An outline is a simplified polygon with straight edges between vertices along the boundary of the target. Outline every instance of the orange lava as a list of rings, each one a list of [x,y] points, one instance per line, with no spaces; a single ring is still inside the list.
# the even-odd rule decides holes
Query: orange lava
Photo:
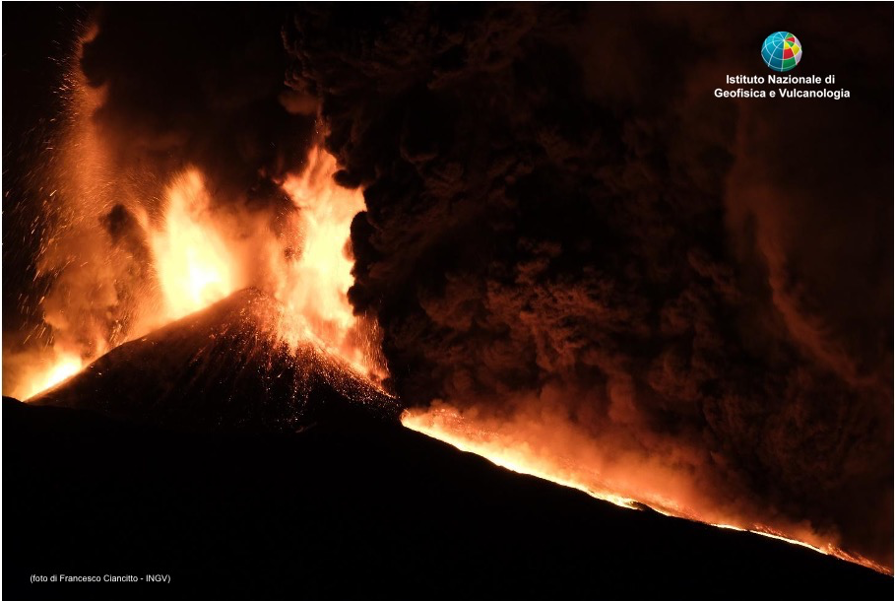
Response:
[[[364,207],[362,191],[340,188],[332,178],[337,169],[336,160],[319,147],[311,148],[304,165],[297,165],[279,185],[293,207],[278,201],[251,203],[242,198],[215,198],[215,187],[195,165],[171,174],[153,173],[149,167],[122,163],[107,147],[108,132],[100,131],[92,115],[105,103],[106,89],[90,87],[79,65],[84,45],[98,34],[97,27],[85,24],[65,71],[59,93],[65,108],[51,147],[35,168],[45,182],[41,187],[44,230],[34,278],[49,281],[49,289],[36,302],[44,321],[17,341],[5,340],[3,394],[26,400],[66,379],[111,349],[208,306],[240,289],[254,287],[278,300],[281,308],[270,326],[292,349],[310,342],[378,387],[385,374],[379,350],[379,334],[374,320],[355,315],[346,294],[353,281],[349,242],[351,221]]]
[[[663,482],[663,478],[646,466],[633,465],[626,472],[629,478],[621,479],[614,475],[605,475],[591,464],[596,462],[572,428],[558,436],[569,440],[568,446],[543,438],[544,425],[527,422],[518,418],[504,421],[482,418],[475,411],[465,413],[446,404],[436,403],[431,408],[406,410],[400,419],[405,427],[449,444],[463,451],[482,456],[497,465],[519,473],[531,475],[574,489],[624,508],[637,510],[646,507],[665,515],[709,524],[716,527],[749,532],[808,548],[818,552],[862,565],[885,574],[893,574],[891,569],[864,557],[843,550],[806,526],[788,524],[784,530],[762,525],[713,506],[711,500],[706,504],[695,503],[693,492],[678,493],[679,485],[670,480],[658,487],[656,481]],[[550,424],[550,430],[558,430],[558,424]],[[577,458],[577,449],[584,450]]]
[[[31,367],[27,379],[23,381],[21,395],[21,399],[28,399],[63,382],[80,371],[85,365],[81,357],[76,354],[61,352],[52,354],[52,357],[42,361],[36,358]]]
[[[379,336],[374,320],[356,316],[346,293],[355,282],[352,274],[353,260],[348,252],[351,223],[355,216],[365,208],[362,191],[343,188],[336,185],[333,178],[338,168],[335,158],[321,148],[313,148],[308,155],[307,166],[302,173],[290,176],[282,185],[297,209],[296,256],[276,270],[275,297],[280,301],[283,308],[277,330],[284,339],[293,346],[302,341],[311,341],[323,350],[347,363],[355,372],[377,382],[387,375],[379,352]]]
[[[154,221],[138,206],[135,212],[148,241],[154,287],[137,295],[138,305],[131,310],[136,319],[130,332],[116,341],[102,340],[93,346],[94,354],[65,352],[50,347],[49,359],[31,358],[31,363],[39,366],[20,377],[10,393],[21,398],[30,398],[82,369],[94,359],[118,345],[206,307],[240,289],[252,286],[268,292],[281,303],[271,328],[292,348],[310,342],[377,386],[386,374],[378,355],[379,341],[374,321],[355,315],[346,293],[353,282],[351,257],[347,252],[352,218],[364,208],[362,191],[340,188],[332,178],[337,168],[335,159],[317,146],[310,151],[306,167],[282,183],[295,208],[284,231],[275,235],[265,220],[238,209],[223,210],[215,205],[200,171],[193,166],[174,176],[166,189],[161,218]],[[72,240],[71,254],[77,259],[79,240]],[[96,236],[104,236],[97,225]]]

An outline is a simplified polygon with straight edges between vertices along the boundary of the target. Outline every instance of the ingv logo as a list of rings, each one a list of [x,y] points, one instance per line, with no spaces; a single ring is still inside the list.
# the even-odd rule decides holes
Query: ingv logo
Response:
[[[784,31],[779,31],[768,36],[763,43],[761,54],[764,61],[769,68],[778,72],[785,72],[791,70],[800,62],[803,52],[802,44],[794,34]]]

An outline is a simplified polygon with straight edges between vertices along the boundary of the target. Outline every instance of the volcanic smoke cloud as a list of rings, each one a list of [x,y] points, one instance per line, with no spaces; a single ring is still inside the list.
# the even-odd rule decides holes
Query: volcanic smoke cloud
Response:
[[[501,6],[395,6],[388,10],[309,7],[298,14],[286,38],[295,57],[293,87],[321,98],[329,148],[345,169],[338,177],[344,185],[364,185],[367,210],[352,223],[356,283],[349,293],[356,309],[378,314],[392,385],[406,404],[446,406],[481,423],[518,431],[520,440],[594,463],[595,468],[675,494],[681,508],[707,508],[795,532],[808,532],[892,566],[892,218],[889,134],[892,128],[891,31],[888,15],[837,8],[819,15],[791,13],[791,8],[631,7]],[[808,47],[802,69],[836,73],[840,84],[857,91],[850,102],[731,103],[711,97],[726,75],[757,71],[759,41],[774,27],[790,22]]]
[[[815,13],[786,6],[735,6],[377,5],[325,6],[105,6],[85,30],[63,89],[66,121],[47,166],[50,182],[25,182],[48,212],[44,247],[34,260],[37,282],[21,299],[41,312],[40,339],[50,330],[56,346],[90,359],[149,328],[165,293],[153,282],[161,249],[193,236],[162,227],[174,206],[214,224],[221,240],[201,235],[202,249],[237,249],[242,260],[221,295],[245,286],[282,292],[284,273],[309,246],[289,239],[296,221],[315,213],[297,201],[324,198],[320,178],[296,179],[302,168],[350,189],[327,190],[326,202],[349,215],[366,205],[350,226],[355,279],[348,295],[357,315],[377,317],[391,388],[418,418],[458,416],[490,437],[587,468],[621,495],[700,520],[755,525],[817,545],[828,542],[892,568],[893,501],[892,306],[892,29],[889,9],[836,7]],[[736,102],[712,97],[727,75],[759,73],[761,40],[784,26],[807,44],[800,74],[835,75],[853,93],[849,101]],[[20,369],[6,339],[3,379]],[[309,149],[322,134],[338,165]],[[301,270],[295,272],[306,297],[319,294]]]

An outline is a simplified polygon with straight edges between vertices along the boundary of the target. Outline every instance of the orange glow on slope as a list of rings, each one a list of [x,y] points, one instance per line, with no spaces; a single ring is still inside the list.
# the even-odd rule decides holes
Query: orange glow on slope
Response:
[[[886,574],[892,574],[892,570],[867,558],[847,552],[806,526],[789,524],[780,530],[739,517],[733,512],[720,509],[710,500],[703,505],[691,491],[647,465],[632,465],[628,470],[601,472],[598,461],[587,449],[589,443],[578,440],[574,429],[559,433],[559,438],[568,439],[566,447],[544,437],[545,425],[518,418],[500,421],[479,416],[475,411],[465,413],[446,404],[436,403],[429,409],[407,409],[400,418],[405,427],[449,444],[463,451],[479,455],[497,465],[519,473],[531,475],[584,492],[594,497],[631,510],[646,507],[665,515],[701,522],[722,528],[749,532],[804,547],[867,567]],[[547,430],[557,429],[554,423]],[[576,450],[583,450],[579,457]]]
[[[51,367],[40,386],[41,390],[50,388],[62,382],[80,371],[82,367],[82,362],[80,358],[76,356],[63,356]]]
[[[582,491],[598,499],[607,501],[621,507],[637,509],[637,500],[615,494],[596,484],[596,479],[589,483],[573,467],[549,460],[534,450],[530,442],[484,428],[474,424],[460,413],[446,408],[429,410],[406,410],[401,417],[403,426],[450,444],[458,449],[484,457],[497,465],[518,473],[531,475]]]
[[[214,225],[209,196],[205,189],[200,173],[193,168],[175,177],[167,192],[168,205],[165,212],[163,229],[151,233],[150,240],[155,269],[166,306],[165,321],[172,321],[206,307],[237,290],[233,269],[236,260],[231,256],[226,242]]]
[[[858,554],[853,554],[841,549],[830,543],[822,544],[818,547],[808,542],[790,538],[768,527],[756,525],[751,528],[745,528],[732,525],[709,523],[715,527],[747,532],[804,547],[820,553],[833,556],[849,562],[865,566],[883,574],[893,575],[892,569]]]
[[[21,394],[23,399],[28,399],[41,392],[57,385],[79,372],[85,366],[79,355],[68,353],[59,353],[45,363],[34,367]]]

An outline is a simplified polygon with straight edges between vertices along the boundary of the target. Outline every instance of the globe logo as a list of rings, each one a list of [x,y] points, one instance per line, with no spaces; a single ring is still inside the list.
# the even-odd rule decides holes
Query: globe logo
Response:
[[[791,70],[800,62],[803,53],[802,44],[794,34],[784,31],[779,31],[768,36],[764,41],[761,52],[762,57],[767,66],[771,69],[778,72],[785,72]]]

